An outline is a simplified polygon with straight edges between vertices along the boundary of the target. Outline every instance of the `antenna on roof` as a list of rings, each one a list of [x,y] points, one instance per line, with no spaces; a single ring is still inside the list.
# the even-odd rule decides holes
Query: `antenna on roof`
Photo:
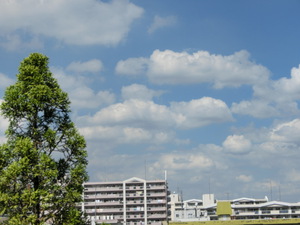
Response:
[[[209,200],[211,197],[211,191],[210,180],[210,176],[209,179],[209,185],[208,183],[209,187],[208,186],[209,190],[208,189],[209,193]]]
[[[144,162],[144,172],[145,180],[147,180],[147,174],[146,163],[146,159]]]
[[[272,181],[270,179],[270,192],[271,202],[273,199],[273,194],[272,185]]]
[[[278,192],[279,190],[279,201],[281,201],[281,187],[279,182],[278,190],[279,188]]]

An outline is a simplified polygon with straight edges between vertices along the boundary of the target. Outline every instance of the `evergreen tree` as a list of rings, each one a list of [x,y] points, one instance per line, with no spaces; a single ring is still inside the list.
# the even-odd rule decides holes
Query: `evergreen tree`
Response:
[[[6,132],[7,142],[0,147],[0,214],[8,214],[8,224],[17,225],[33,224],[31,225],[52,224],[60,225],[67,224],[87,224],[77,204],[82,201],[83,182],[87,181],[88,177],[86,172],[87,160],[86,144],[84,139],[78,132],[70,118],[70,103],[67,93],[63,92],[48,67],[48,57],[38,53],[33,53],[23,60],[20,65],[16,83],[7,88],[4,96],[4,100],[0,107],[2,115],[9,120],[9,126]]]

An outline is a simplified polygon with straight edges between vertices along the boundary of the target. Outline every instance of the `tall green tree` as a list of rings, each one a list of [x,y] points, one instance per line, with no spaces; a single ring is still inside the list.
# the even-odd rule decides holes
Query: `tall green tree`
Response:
[[[78,206],[82,199],[83,183],[89,178],[86,171],[87,159],[86,144],[84,138],[78,132],[70,118],[70,103],[67,93],[63,92],[48,67],[48,57],[38,53],[33,53],[23,60],[20,65],[16,83],[8,87],[5,93],[3,102],[0,107],[1,114],[9,120],[9,126],[6,132],[7,142],[0,147],[0,214],[8,214],[8,224],[19,225],[62,224],[87,224]]]

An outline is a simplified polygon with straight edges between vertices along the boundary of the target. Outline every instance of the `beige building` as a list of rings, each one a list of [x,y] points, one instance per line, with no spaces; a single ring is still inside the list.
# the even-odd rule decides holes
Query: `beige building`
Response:
[[[147,224],[158,225],[167,220],[168,216],[168,188],[166,180],[145,180],[135,177],[124,181],[108,182],[90,182],[84,184],[84,201],[82,205],[82,210],[86,212],[93,224],[109,223],[110,224],[127,224],[132,225]]]

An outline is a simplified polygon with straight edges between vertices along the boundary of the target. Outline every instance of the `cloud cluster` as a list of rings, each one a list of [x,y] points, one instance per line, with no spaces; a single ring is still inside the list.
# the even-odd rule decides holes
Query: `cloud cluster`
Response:
[[[210,124],[232,121],[232,117],[228,108],[225,103],[220,100],[205,97],[200,99],[196,99],[189,102],[172,102],[170,107],[157,104],[149,100],[133,99],[129,99],[121,103],[114,104],[100,110],[92,116],[84,116],[79,119],[79,124],[84,124],[89,125],[89,127],[81,128],[87,138],[97,138],[92,134],[95,134],[98,138],[102,136],[101,134],[107,135],[109,133],[114,134],[115,140],[125,138],[127,143],[131,141],[131,136],[135,140],[149,140],[154,139],[160,142],[172,140],[169,137],[172,130],[177,129],[189,129],[201,127]]]
[[[208,97],[204,97],[204,98],[192,100],[188,102],[172,102],[170,107],[157,104],[152,101],[146,101],[138,99],[130,99],[123,102],[111,105],[99,111],[93,116],[83,117],[84,121],[89,124],[114,125],[120,125],[136,127],[143,127],[148,129],[167,128],[189,129],[204,126],[213,123],[218,123],[232,121],[232,116],[226,104],[222,101]]]
[[[115,45],[121,42],[127,34],[134,20],[138,19],[143,13],[143,9],[131,3],[127,0],[121,1],[113,0],[108,2],[93,0],[54,0],[50,1],[36,0],[21,1],[19,0],[11,0],[7,1],[0,1],[0,21],[1,41],[11,45],[9,48],[14,49],[16,44],[19,46],[23,37],[22,33],[26,33],[28,37],[32,36],[32,40],[28,41],[33,45],[40,45],[40,41],[36,37],[43,36],[53,38],[61,42],[74,45]]]
[[[115,95],[111,92],[106,90],[102,90],[97,92],[92,89],[89,85],[95,78],[91,78],[85,74],[89,73],[95,73],[101,71],[103,66],[101,61],[95,59],[84,62],[73,62],[68,65],[66,69],[62,68],[51,68],[52,72],[57,79],[62,89],[68,93],[72,104],[72,108],[76,110],[94,109],[103,106],[111,104],[115,101]]]
[[[251,142],[246,138],[242,135],[231,135],[226,138],[227,139],[223,142],[223,146],[225,150],[231,153],[239,154],[240,153],[246,153],[250,150],[251,146]]]
[[[300,81],[300,64],[299,67],[292,68],[290,78],[284,77],[278,80],[270,81],[262,84],[256,83],[253,84],[253,100],[242,101],[238,103],[233,103],[231,109],[233,113],[248,115],[259,118],[265,118],[279,116],[294,116],[299,114],[298,103],[296,102],[300,100],[300,93],[299,89]]]
[[[215,88],[232,87],[238,87],[245,84],[251,85],[259,83],[264,83],[268,80],[269,74],[268,69],[251,61],[249,58],[249,53],[246,51],[237,52],[232,55],[226,56],[210,54],[208,51],[199,51],[192,54],[185,52],[176,52],[169,50],[161,51],[156,49],[149,58],[130,58],[126,60],[119,61],[116,67],[116,73],[124,75],[136,75],[140,73],[146,74],[150,81],[156,84],[184,84],[207,83],[212,83]]]

